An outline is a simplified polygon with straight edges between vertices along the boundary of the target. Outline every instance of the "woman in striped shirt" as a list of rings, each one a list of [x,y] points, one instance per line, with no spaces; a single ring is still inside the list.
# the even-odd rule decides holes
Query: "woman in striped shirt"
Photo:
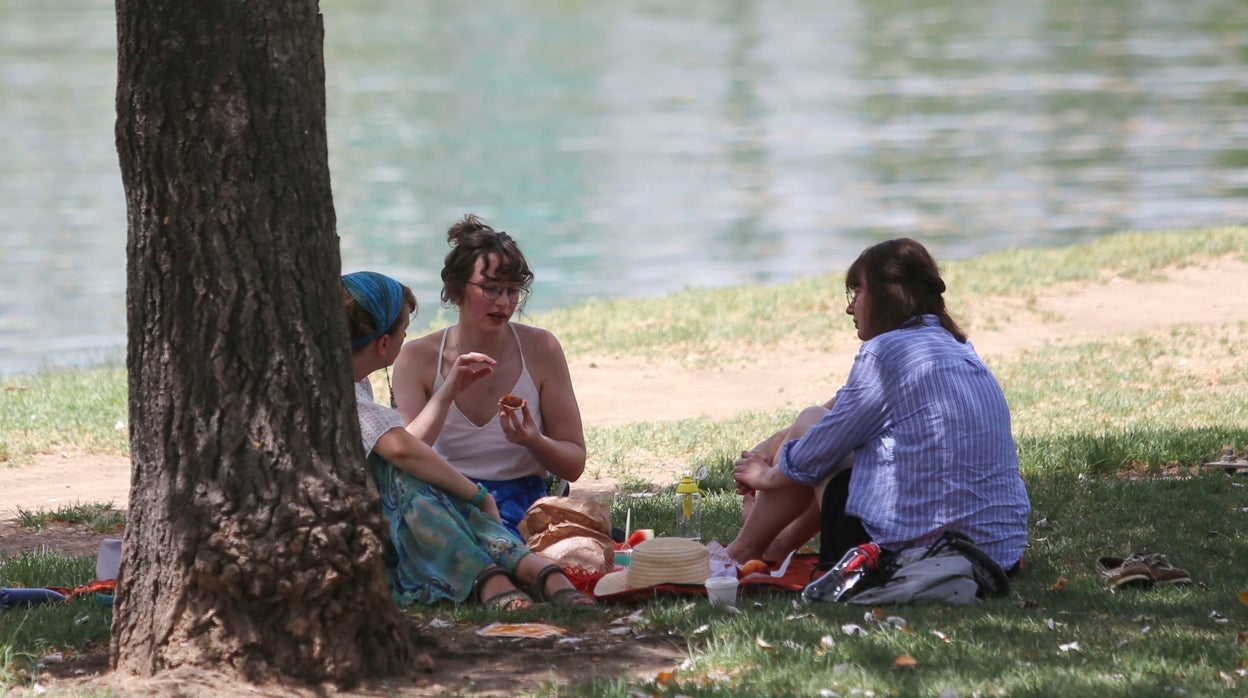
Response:
[[[966,534],[1004,569],[1014,568],[1023,555],[1030,504],[1019,470],[1008,405],[998,383],[946,309],[942,295],[946,288],[935,261],[920,243],[904,238],[879,243],[863,252],[846,273],[847,309],[863,342],[846,383],[829,403],[805,410],[793,426],[741,455],[733,471],[739,490],[756,496],[740,534],[727,548],[736,560],[779,558],[817,532],[821,532],[821,562],[835,562],[848,547],[871,540],[890,552],[932,544],[948,529]]]

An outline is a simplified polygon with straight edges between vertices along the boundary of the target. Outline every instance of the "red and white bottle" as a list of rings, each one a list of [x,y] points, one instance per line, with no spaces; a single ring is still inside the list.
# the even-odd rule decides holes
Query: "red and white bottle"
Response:
[[[805,603],[830,602],[837,602],[853,587],[857,584],[867,571],[876,566],[880,552],[880,546],[872,541],[849,549],[837,564],[821,577],[808,584],[802,591],[802,598]]]

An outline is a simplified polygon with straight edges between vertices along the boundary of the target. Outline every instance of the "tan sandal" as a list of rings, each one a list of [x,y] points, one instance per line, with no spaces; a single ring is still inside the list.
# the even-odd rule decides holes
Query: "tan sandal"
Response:
[[[474,579],[472,596],[485,607],[492,610],[511,612],[526,610],[534,605],[533,599],[523,591],[517,588],[513,588],[495,595],[488,598],[482,598],[481,594],[485,583],[494,577],[500,575],[507,576],[506,571],[496,566],[491,566],[482,570]]]
[[[546,582],[551,575],[564,573],[561,568],[553,564],[540,569],[530,590],[530,596],[536,600],[549,603],[553,606],[567,609],[594,608],[598,606],[597,602],[591,597],[571,586],[560,589],[548,595],[545,590]]]

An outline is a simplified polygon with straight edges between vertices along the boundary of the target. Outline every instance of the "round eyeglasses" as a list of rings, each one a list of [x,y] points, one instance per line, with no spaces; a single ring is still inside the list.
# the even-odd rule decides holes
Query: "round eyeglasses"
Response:
[[[516,303],[523,301],[527,293],[525,289],[521,287],[505,287],[495,283],[483,283],[469,281],[465,283],[479,287],[486,299],[493,301],[506,294],[509,302]]]

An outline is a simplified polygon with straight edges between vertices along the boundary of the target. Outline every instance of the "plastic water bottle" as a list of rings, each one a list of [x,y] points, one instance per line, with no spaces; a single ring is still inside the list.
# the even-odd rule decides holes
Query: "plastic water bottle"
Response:
[[[675,537],[689,539],[697,541],[701,541],[702,493],[692,476],[683,476],[676,489],[675,520]]]
[[[802,600],[808,604],[827,601],[834,602],[838,601],[872,568],[878,563],[880,548],[875,542],[868,542],[848,550],[837,564],[821,577],[807,585],[802,592]]]

